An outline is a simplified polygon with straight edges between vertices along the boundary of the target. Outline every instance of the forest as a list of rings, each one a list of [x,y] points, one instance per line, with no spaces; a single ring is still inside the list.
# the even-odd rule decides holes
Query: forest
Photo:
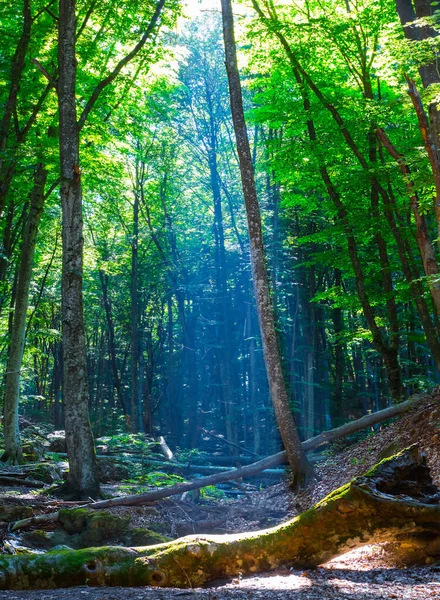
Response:
[[[0,5],[0,590],[31,590],[80,586],[148,587],[133,598],[173,598],[177,588],[197,589],[219,579],[238,577],[236,588],[196,592],[205,598],[237,597],[237,586],[281,598],[423,598],[440,593],[440,454],[440,3],[429,0],[66,0],[21,0]],[[374,547],[369,564],[415,575],[395,597],[366,578],[356,591],[330,589],[320,566],[363,546]],[[268,591],[256,575],[275,571],[295,593]],[[318,568],[317,580],[304,588],[297,570]],[[150,586],[170,588],[167,596],[150,595]],[[363,571],[356,557],[347,569]],[[30,600],[50,597],[22,592]],[[376,556],[387,554],[386,568]]]

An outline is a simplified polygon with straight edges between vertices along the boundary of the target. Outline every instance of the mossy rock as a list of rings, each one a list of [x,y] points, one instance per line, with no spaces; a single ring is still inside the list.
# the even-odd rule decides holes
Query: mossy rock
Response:
[[[29,506],[15,505],[0,505],[0,521],[4,521],[11,522],[31,517],[33,514],[33,508]]]
[[[119,539],[125,535],[130,526],[130,516],[119,516],[103,511],[96,511],[86,519],[86,530],[80,535],[82,547],[89,547]]]
[[[135,528],[128,534],[127,541],[128,545],[133,546],[145,546],[154,545],[170,541],[170,538],[167,537],[149,529],[139,528]]]
[[[65,544],[78,548],[84,548],[94,546],[121,539],[126,535],[130,527],[130,516],[120,516],[104,511],[98,511],[81,508],[72,510],[66,509],[59,511],[59,521],[64,531],[62,532],[57,531],[54,537],[54,543],[59,544]],[[63,535],[65,531],[69,535]]]
[[[163,534],[167,534],[169,531],[169,526],[167,523],[161,522],[152,522],[148,523],[148,529],[156,533]]]
[[[48,451],[56,453],[67,453],[67,447],[66,440],[64,432],[57,432],[48,435],[49,444]]]
[[[62,480],[62,472],[60,468],[56,464],[52,463],[39,463],[31,466],[29,473],[30,477],[35,480],[50,484]]]
[[[59,512],[59,521],[62,527],[67,533],[72,534],[81,533],[85,529],[87,517],[91,514],[91,510],[86,508],[77,508],[75,509],[61,509]]]
[[[44,445],[40,442],[35,441],[33,442],[24,443],[22,448],[24,457],[27,462],[39,462],[43,458],[45,453],[45,449]]]
[[[379,455],[379,460],[386,459],[384,458],[389,458],[396,454],[402,449],[402,445],[400,442],[399,438],[396,439],[382,449]]]
[[[100,480],[103,483],[115,482],[129,479],[133,474],[133,465],[117,462],[110,458],[100,458],[98,461],[99,474]]]
[[[32,548],[41,549],[48,549],[53,546],[53,542],[51,536],[47,531],[41,530],[34,530],[32,531],[27,531],[21,534],[21,540],[24,545]]]

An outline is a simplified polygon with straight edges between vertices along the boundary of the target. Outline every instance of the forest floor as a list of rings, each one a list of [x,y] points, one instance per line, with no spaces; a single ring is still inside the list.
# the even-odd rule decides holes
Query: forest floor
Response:
[[[147,507],[122,507],[110,509],[114,514],[130,516],[133,527],[148,527],[174,538],[193,533],[227,533],[262,529],[282,522],[306,510],[334,489],[363,473],[380,460],[417,441],[427,456],[434,482],[440,488],[440,392],[437,391],[415,410],[387,426],[371,432],[356,443],[343,441],[332,445],[316,465],[317,480],[308,491],[295,495],[290,491],[287,481],[271,485],[262,490],[250,491],[236,500],[205,501],[197,502],[179,499],[167,499]],[[28,592],[0,592],[0,600],[125,600],[130,593],[130,600],[154,600],[185,597],[210,600],[226,600],[230,598],[243,598],[315,600],[339,599],[344,600],[415,599],[440,598],[440,563],[426,566],[400,568],[389,544],[364,547],[353,551],[313,570],[293,570],[285,568],[266,574],[213,583],[206,589],[185,590],[137,588],[128,590],[120,588],[75,588]],[[56,501],[20,486],[20,488],[2,488],[1,504],[32,504],[43,512],[56,510]],[[107,491],[118,492],[117,485],[107,486]]]

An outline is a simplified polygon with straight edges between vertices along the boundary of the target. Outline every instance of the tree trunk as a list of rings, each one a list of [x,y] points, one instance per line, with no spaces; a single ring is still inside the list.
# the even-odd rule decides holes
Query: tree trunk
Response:
[[[431,17],[436,9],[436,5],[430,0],[415,0],[413,5],[413,0],[395,0],[397,12],[405,34],[406,38],[414,42],[424,40],[438,36],[438,30],[428,25],[425,26],[409,25],[418,18]],[[433,61],[419,66],[419,72],[424,89],[428,88],[432,84],[436,84],[440,83],[440,77],[438,69],[438,60]],[[440,121],[440,114],[438,110],[438,101],[435,99],[429,103],[429,115],[434,135],[436,151],[438,151],[439,147]]]
[[[5,450],[1,460],[16,464],[22,463],[23,458],[19,433],[18,415],[20,391],[20,380],[26,333],[26,321],[29,298],[29,292],[38,228],[44,205],[44,189],[47,173],[42,164],[39,164],[35,170],[34,183],[24,236],[17,282],[16,297],[5,382],[4,427]]]
[[[260,213],[254,178],[254,172],[243,108],[241,85],[237,63],[232,7],[230,0],[222,0],[223,27],[226,63],[229,85],[231,106],[241,173],[243,192],[246,208],[249,232],[251,261],[256,301],[269,386],[277,423],[294,477],[295,485],[303,485],[306,481],[310,469],[301,446],[300,440],[291,409],[283,373],[280,352],[275,327],[274,312],[271,300],[266,266]]]
[[[60,0],[58,58],[59,78],[57,87],[60,125],[60,150],[61,184],[60,190],[63,223],[62,230],[63,254],[62,277],[62,328],[64,361],[63,398],[66,438],[69,461],[69,470],[67,489],[71,495],[80,498],[97,497],[100,492],[94,442],[88,415],[88,395],[82,288],[83,272],[83,230],[81,173],[79,167],[79,134],[76,117],[76,71],[75,38],[76,31],[75,0]]]
[[[131,244],[131,379],[130,383],[131,397],[131,429],[132,433],[137,433],[142,430],[142,412],[139,400],[138,388],[139,372],[140,345],[139,330],[139,305],[138,282],[138,248],[139,226],[139,194],[136,190],[134,197],[133,214],[133,226]]]
[[[112,369],[113,381],[113,385],[116,391],[119,404],[125,416],[127,416],[128,412],[125,401],[121,379],[118,368],[117,360],[114,323],[112,313],[112,309],[108,293],[108,275],[100,268],[99,274],[103,296],[103,301],[105,310],[108,333],[109,338],[108,345]]]
[[[31,4],[30,0],[24,0],[23,11],[23,28],[12,60],[11,69],[11,80],[8,95],[4,107],[2,118],[0,122],[0,218],[2,215],[5,202],[15,168],[14,164],[8,164],[6,159],[8,155],[5,151],[7,147],[11,120],[17,107],[17,103],[18,95],[25,66],[25,60],[31,37],[31,31],[33,19],[31,13]]]
[[[230,578],[238,574],[249,574],[276,569],[280,566],[314,567],[355,548],[373,543],[394,542],[408,544],[412,538],[417,542],[424,538],[423,559],[433,554],[440,535],[440,507],[437,502],[439,491],[433,484],[426,461],[416,445],[381,463],[365,475],[334,491],[305,513],[285,523],[263,531],[229,535],[191,536],[157,546],[134,548],[110,547],[53,552],[42,555],[0,556],[0,586],[4,589],[41,589],[79,585],[106,586],[142,586],[194,588],[221,577]]]

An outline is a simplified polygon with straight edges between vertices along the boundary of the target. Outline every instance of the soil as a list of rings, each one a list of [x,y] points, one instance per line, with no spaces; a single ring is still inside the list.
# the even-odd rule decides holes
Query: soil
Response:
[[[355,442],[342,441],[326,449],[325,454],[315,466],[316,480],[308,491],[295,495],[290,491],[288,479],[259,491],[249,491],[237,500],[194,502],[177,498],[171,498],[147,507],[119,507],[110,510],[121,515],[129,514],[134,527],[152,527],[173,538],[193,533],[227,533],[256,530],[280,523],[304,511],[333,490],[366,471],[381,459],[417,441],[427,456],[434,482],[440,487],[440,391],[436,390],[426,398],[426,403],[397,421],[358,436]],[[415,599],[440,598],[440,564],[421,567],[398,568],[394,557],[386,545],[360,548],[314,570],[304,571],[281,569],[267,574],[213,584],[208,588],[201,590],[96,588],[73,588],[62,590],[36,592],[0,592],[0,600],[71,600],[75,599],[100,600],[126,600],[128,593],[131,600],[155,600],[182,597],[216,600],[258,598],[309,600],[341,599],[346,600]],[[16,503],[31,504],[42,512],[53,512],[60,504],[20,485],[20,489],[4,489],[0,503]]]

